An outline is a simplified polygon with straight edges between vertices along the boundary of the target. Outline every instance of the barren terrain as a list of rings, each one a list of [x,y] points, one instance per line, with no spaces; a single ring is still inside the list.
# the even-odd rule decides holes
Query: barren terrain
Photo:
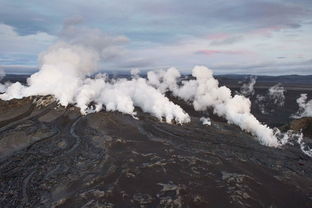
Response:
[[[279,148],[272,148],[261,145],[250,135],[242,131],[236,126],[228,124],[221,118],[210,114],[212,126],[203,126],[199,119],[209,112],[196,112],[187,103],[171,98],[174,102],[178,103],[191,115],[191,122],[183,125],[167,124],[137,109],[138,119],[116,112],[100,112],[82,116],[74,106],[62,107],[48,97],[33,97],[19,100],[0,101],[0,207],[204,207],[309,207],[312,203],[312,159],[303,153],[296,143]],[[297,110],[296,100],[303,91],[311,96],[311,86],[307,85],[304,89],[291,86],[287,88],[285,107],[270,106],[270,114],[261,114],[256,104],[252,104],[254,113],[259,120],[273,126],[289,128],[289,116]],[[268,85],[256,85],[256,94],[265,94]],[[306,144],[311,145],[311,138],[305,137]],[[231,87],[233,91],[240,89],[234,83]]]

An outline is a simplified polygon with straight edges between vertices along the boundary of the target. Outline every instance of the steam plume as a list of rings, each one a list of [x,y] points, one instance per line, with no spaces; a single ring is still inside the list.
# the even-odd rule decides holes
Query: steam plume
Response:
[[[164,119],[169,123],[173,120],[178,123],[183,123],[191,121],[188,114],[183,111],[181,107],[173,103],[166,97],[147,83],[145,79],[137,77],[130,80],[121,79],[109,82],[104,75],[99,75],[93,79],[87,77],[97,71],[97,67],[99,62],[103,56],[101,53],[103,50],[82,44],[71,44],[60,41],[54,45],[47,51],[40,56],[40,70],[31,76],[27,81],[27,85],[25,86],[18,82],[9,86],[4,94],[0,95],[1,99],[6,100],[35,95],[51,95],[55,96],[61,105],[66,106],[69,104],[75,104],[81,109],[81,113],[85,114],[87,113],[101,110],[103,105],[107,111],[118,111],[129,114],[135,115],[134,108],[135,106],[139,107],[144,111],[152,114],[161,120]],[[89,109],[88,106],[91,102],[95,102],[95,109]]]
[[[196,111],[204,111],[211,107],[214,113],[221,117],[226,118],[228,122],[238,125],[242,129],[257,137],[257,138],[262,144],[270,146],[278,146],[279,142],[274,131],[265,125],[262,124],[251,114],[250,109],[251,104],[250,100],[240,95],[232,96],[230,89],[224,86],[219,87],[219,83],[213,76],[213,72],[209,69],[203,66],[197,66],[193,68],[192,75],[195,79],[195,80],[182,81],[181,86],[177,86],[177,79],[180,78],[180,73],[175,68],[171,68],[166,71],[162,70],[157,72],[149,72],[148,75],[149,83],[153,85],[163,92],[166,89],[170,90],[174,95],[183,99],[184,100],[192,103]]]
[[[181,76],[178,70],[174,68],[169,68],[167,71],[163,70],[148,72],[147,77],[150,84],[159,89],[159,91],[163,93],[167,91],[171,91],[173,95],[179,97],[188,102],[192,103],[195,110],[202,111],[212,108],[214,113],[222,117],[226,118],[228,122],[238,125],[243,130],[249,132],[257,138],[260,143],[269,146],[278,147],[294,141],[298,143],[303,153],[311,157],[312,155],[312,150],[303,141],[303,135],[292,131],[288,131],[283,133],[277,128],[272,129],[265,125],[260,123],[250,112],[251,103],[249,99],[243,96],[239,95],[232,96],[230,89],[224,86],[219,87],[219,83],[213,76],[213,72],[209,69],[203,66],[197,66],[193,68],[192,75],[195,79],[185,81],[181,81],[181,85],[177,84],[181,79]],[[279,85],[275,85],[269,89],[268,96],[274,103],[279,105],[284,99],[284,88]],[[209,124],[209,120],[203,117],[199,120],[204,124]],[[274,102],[279,100],[281,102]]]
[[[274,104],[279,106],[283,106],[285,102],[285,94],[284,96],[285,88],[279,83],[269,88],[268,94],[270,98],[270,100],[272,100]]]
[[[253,76],[251,76],[249,81],[248,83],[244,83],[241,87],[240,92],[241,94],[248,97],[248,96],[252,96],[253,95],[255,91],[254,90],[254,86],[256,83],[256,81],[257,77]]]
[[[282,83],[277,83],[279,84],[274,85],[268,89],[268,92],[264,95],[257,95],[256,98],[256,102],[262,114],[266,114],[270,106],[274,105],[275,106],[281,107],[284,106],[285,102],[285,94],[284,94],[286,90],[285,89],[281,84]],[[271,112],[275,111],[273,110],[275,109],[270,109]]]
[[[307,100],[307,94],[301,94],[301,95],[297,100],[297,101],[299,108],[296,114],[291,117],[297,118],[308,117],[312,117],[312,99],[308,101]]]
[[[0,93],[6,92],[5,91],[7,87],[5,84],[0,83]],[[5,76],[5,71],[4,70],[0,68],[0,82]]]
[[[207,125],[210,126],[211,124],[211,119],[208,117],[201,117],[200,120],[201,121],[203,125]]]

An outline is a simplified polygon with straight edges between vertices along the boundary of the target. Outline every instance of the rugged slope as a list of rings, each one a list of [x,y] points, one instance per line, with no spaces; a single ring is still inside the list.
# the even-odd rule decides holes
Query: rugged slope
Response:
[[[102,112],[81,116],[77,108],[71,107],[65,108],[57,106],[54,102],[46,102],[44,106],[36,106],[30,98],[15,100],[6,102],[0,101],[0,148],[1,152],[0,171],[0,207],[270,207],[307,207],[312,204],[312,160],[301,152],[296,144],[279,149],[262,146],[249,135],[243,132],[237,127],[226,123],[221,119],[213,121],[211,126],[203,126],[199,120],[200,113],[189,112],[192,117],[192,122],[182,126],[162,123],[149,115],[139,112],[137,120],[130,116],[112,112]]]

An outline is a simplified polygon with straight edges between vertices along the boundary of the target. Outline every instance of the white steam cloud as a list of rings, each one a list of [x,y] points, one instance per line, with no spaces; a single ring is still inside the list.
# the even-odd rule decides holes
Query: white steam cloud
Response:
[[[267,126],[260,123],[250,112],[251,103],[249,99],[243,96],[239,95],[232,96],[230,89],[224,86],[219,87],[219,83],[213,76],[213,72],[209,69],[203,66],[197,66],[193,68],[192,75],[196,80],[192,80],[182,81],[180,87],[177,83],[177,79],[180,78],[180,73],[175,68],[171,68],[166,71],[162,70],[155,72],[148,72],[148,79],[150,84],[156,87],[162,92],[166,91],[166,89],[172,91],[173,95],[183,99],[184,100],[192,103],[196,111],[204,111],[211,107],[214,113],[221,117],[226,118],[228,122],[238,125],[241,129],[246,131],[257,137],[260,143],[269,146],[279,146],[279,142],[273,130]]]
[[[264,95],[257,95],[256,98],[256,102],[262,114],[264,114],[268,113],[268,108],[269,110],[270,106],[276,106],[280,107],[284,106],[285,102],[285,89],[280,83],[277,84],[269,88],[267,93]],[[275,111],[273,110],[275,109],[270,109],[271,112]]]
[[[280,106],[284,106],[285,102],[285,94],[284,96],[285,88],[279,83],[269,88],[268,95],[270,99],[275,105]]]
[[[241,94],[248,97],[248,96],[252,96],[255,92],[254,87],[255,86],[257,77],[253,76],[251,76],[249,82],[247,83],[245,83],[241,86],[240,91]]]
[[[192,75],[195,79],[187,80],[182,80],[179,71],[173,67],[166,70],[152,71],[147,73],[148,82],[155,87],[162,93],[169,91],[175,96],[181,98],[186,101],[191,103],[196,111],[204,111],[211,107],[214,113],[227,119],[228,123],[232,123],[238,125],[241,129],[250,133],[256,137],[260,143],[268,146],[277,147],[294,142],[298,143],[303,153],[311,157],[312,155],[312,149],[307,146],[303,141],[303,136],[301,133],[297,133],[290,131],[283,133],[277,128],[272,129],[265,125],[260,123],[250,112],[251,103],[249,99],[243,96],[239,95],[232,96],[230,89],[224,86],[219,87],[219,83],[213,76],[213,72],[209,69],[203,66],[197,66],[193,68]],[[268,93],[268,97],[275,103],[279,105],[284,99],[284,88],[279,85],[272,86]],[[211,121],[209,118],[201,117],[200,120],[204,125],[210,125]]]
[[[139,107],[144,111],[152,114],[161,120],[164,119],[169,123],[173,120],[178,123],[183,123],[191,121],[188,114],[153,87],[147,84],[145,79],[137,77],[130,80],[122,79],[109,82],[104,75],[99,75],[93,79],[87,77],[97,71],[97,65],[101,58],[99,51],[92,48],[81,45],[58,42],[47,51],[40,56],[41,67],[39,71],[31,76],[27,81],[27,86],[24,86],[18,82],[9,86],[5,93],[0,96],[1,99],[6,100],[25,97],[35,95],[51,95],[55,96],[61,105],[66,106],[69,104],[74,104],[81,109],[81,113],[85,114],[89,112],[98,111],[104,106],[107,111],[118,111],[129,114],[135,115],[134,108],[135,106]],[[90,110],[88,106],[91,102],[95,102],[95,109]]]
[[[6,100],[14,98],[20,98],[35,95],[54,95],[62,105],[66,106],[70,103],[73,103],[75,95],[85,76],[95,72],[99,58],[99,55],[93,50],[77,45],[73,45],[63,42],[59,42],[54,45],[46,52],[40,55],[40,70],[31,76],[27,81],[28,86],[23,86],[18,82],[11,85],[7,90],[5,94],[1,95],[1,99]]]
[[[312,99],[308,101],[307,100],[307,94],[301,94],[301,95],[297,100],[297,101],[299,108],[296,114],[291,117],[297,118],[308,117],[312,117]]]
[[[207,125],[210,126],[211,124],[211,119],[208,117],[201,117],[200,120],[201,121],[203,125]]]
[[[153,87],[147,84],[146,79],[135,77],[130,80],[124,79],[114,80],[109,82],[101,76],[98,76],[94,79],[87,78],[78,90],[79,92],[76,97],[76,102],[78,106],[83,114],[90,112],[88,109],[88,104],[95,101],[96,105],[95,111],[101,110],[104,105],[107,111],[118,111],[129,114],[135,115],[134,106],[140,107],[145,112],[150,113],[161,120],[164,118],[166,122],[170,123],[173,120],[178,123],[185,123],[190,121],[188,114],[183,111],[181,107],[175,104]]]

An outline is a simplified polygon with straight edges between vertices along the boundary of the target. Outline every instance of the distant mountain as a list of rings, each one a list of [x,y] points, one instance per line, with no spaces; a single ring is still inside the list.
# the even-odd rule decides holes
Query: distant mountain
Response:
[[[257,82],[278,82],[286,84],[312,84],[312,75],[292,75],[272,76],[265,76],[261,75],[263,76],[257,76]],[[244,80],[251,76],[255,76],[256,75],[245,74],[243,75],[231,74],[227,74],[229,75],[216,75],[215,77],[220,80],[227,81],[239,81]]]
[[[17,82],[26,83],[27,78],[31,75],[29,74],[6,74],[4,78],[1,80],[0,81],[2,83],[9,82],[7,81],[12,82]]]

